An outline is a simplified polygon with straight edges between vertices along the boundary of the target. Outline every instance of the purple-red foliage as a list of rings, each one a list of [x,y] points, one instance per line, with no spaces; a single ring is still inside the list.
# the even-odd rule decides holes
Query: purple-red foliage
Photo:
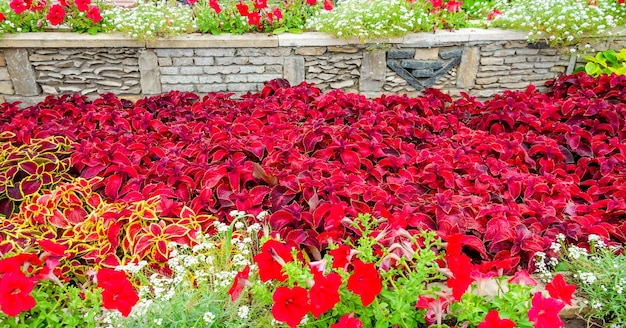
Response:
[[[82,178],[105,177],[99,191],[111,200],[138,200],[160,195],[174,214],[184,203],[198,213],[213,213],[224,219],[234,209],[256,214],[267,209],[271,227],[293,242],[323,250],[329,239],[354,237],[354,232],[343,225],[342,218],[367,212],[387,218],[390,229],[433,229],[443,237],[457,233],[466,234],[464,251],[475,260],[517,259],[525,266],[534,252],[546,250],[559,232],[573,241],[585,242],[587,234],[593,233],[614,241],[626,242],[626,76],[591,77],[579,74],[562,77],[551,83],[548,93],[540,93],[532,86],[524,91],[506,92],[482,103],[466,95],[457,101],[432,88],[421,97],[385,96],[371,101],[362,96],[335,91],[325,93],[307,84],[291,87],[284,80],[269,81],[261,92],[236,99],[224,94],[208,94],[201,99],[195,94],[174,91],[132,103],[107,94],[90,102],[80,96],[49,97],[39,105],[22,110],[3,104],[0,130],[15,132],[20,143],[52,135],[63,135],[78,143],[71,162]]]

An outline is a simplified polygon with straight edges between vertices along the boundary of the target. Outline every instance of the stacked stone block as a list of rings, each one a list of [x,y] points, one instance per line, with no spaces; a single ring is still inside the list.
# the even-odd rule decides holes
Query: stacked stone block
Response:
[[[243,93],[249,91],[255,92],[261,90],[264,82],[278,78],[283,78],[283,67],[286,57],[291,54],[291,48],[204,48],[202,49],[155,49],[159,67],[163,92],[178,90],[202,93],[213,92],[228,92]]]
[[[14,92],[13,87],[8,70],[6,66],[6,62],[4,56],[4,52],[0,50],[0,102],[6,101],[2,95],[12,95]]]
[[[139,82],[138,49],[134,48],[89,48],[87,49],[32,49],[29,58],[30,62],[34,69],[37,83],[41,86],[43,94],[52,95],[71,93],[79,93],[85,95],[112,92],[118,94],[139,94],[142,90]]]
[[[313,83],[324,92],[333,89],[342,89],[348,92],[359,92],[359,80],[361,76],[361,68],[364,51],[355,46],[329,46],[327,47],[305,47],[296,49],[295,54],[304,56],[305,66],[305,80],[310,83]]]

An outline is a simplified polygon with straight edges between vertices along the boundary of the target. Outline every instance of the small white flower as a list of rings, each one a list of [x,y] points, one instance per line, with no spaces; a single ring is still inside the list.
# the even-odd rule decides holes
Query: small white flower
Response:
[[[248,318],[249,311],[249,307],[245,305],[239,307],[238,312],[238,316],[242,319],[244,320]]]
[[[203,319],[206,323],[211,324],[213,323],[216,318],[215,314],[214,314],[211,312],[207,312],[203,315]]]

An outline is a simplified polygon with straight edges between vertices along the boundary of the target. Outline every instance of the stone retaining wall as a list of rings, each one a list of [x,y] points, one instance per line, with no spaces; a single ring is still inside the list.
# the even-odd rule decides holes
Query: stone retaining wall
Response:
[[[112,92],[131,99],[174,90],[192,91],[201,94],[209,92],[232,92],[239,95],[249,91],[259,91],[265,81],[284,77],[293,85],[305,81],[314,84],[323,90],[340,89],[373,97],[386,93],[417,95],[425,88],[434,87],[457,97],[462,91],[482,99],[504,90],[525,89],[530,83],[542,87],[545,81],[572,70],[581,63],[579,58],[541,44],[527,44],[524,33],[499,30],[463,29],[455,32],[420,33],[366,44],[337,39],[321,33],[269,35],[258,34],[217,36],[193,34],[141,43],[121,35],[102,34],[96,36],[57,32],[31,33],[3,36],[0,40],[0,101],[22,101],[27,104],[42,100],[45,96],[75,92],[87,95]],[[593,45],[599,50],[610,48],[618,50],[626,46],[626,36]]]

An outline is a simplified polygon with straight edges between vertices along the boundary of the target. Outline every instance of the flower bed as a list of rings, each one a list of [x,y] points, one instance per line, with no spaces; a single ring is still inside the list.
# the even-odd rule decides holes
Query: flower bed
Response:
[[[3,163],[0,207],[5,218],[0,231],[2,252],[31,253],[32,257],[3,262],[4,271],[31,287],[57,276],[85,289],[92,280],[90,270],[142,262],[150,270],[173,274],[171,243],[197,247],[200,233],[229,233],[212,247],[226,252],[220,258],[225,271],[209,288],[229,287],[237,306],[225,304],[203,312],[206,323],[223,314],[231,320],[276,319],[293,327],[306,319],[311,326],[360,321],[366,326],[386,326],[394,323],[499,325],[508,319],[521,326],[560,327],[557,315],[571,295],[571,289],[556,276],[548,289],[552,297],[533,292],[524,273],[538,269],[545,273],[565,268],[575,273],[573,282],[594,284],[590,267],[566,267],[573,259],[552,268],[564,248],[577,250],[577,260],[599,245],[620,248],[626,240],[624,130],[626,77],[602,75],[596,79],[582,73],[550,81],[544,94],[533,87],[517,92],[508,91],[484,103],[468,96],[455,100],[432,88],[420,97],[389,95],[371,100],[336,90],[326,93],[306,84],[290,87],[286,80],[269,81],[260,92],[235,99],[223,93],[210,93],[201,98],[193,93],[176,91],[132,102],[108,93],[92,100],[78,94],[50,97],[36,106],[19,109],[15,103],[1,105]],[[127,314],[135,296],[129,293],[128,303],[116,303],[112,281],[126,281],[126,276],[97,277],[105,306]],[[480,293],[482,282],[504,274],[516,275],[505,293],[493,298]],[[623,323],[623,303],[593,307],[608,322]],[[264,247],[230,248],[231,239],[261,238]],[[35,321],[28,313],[30,287],[18,294],[28,300],[23,307],[4,313]],[[323,284],[334,303],[317,303],[314,289]],[[259,311],[255,317],[234,314],[243,304]],[[191,269],[203,248],[192,248],[194,259],[181,267]],[[615,294],[597,294],[619,298],[622,280],[613,281]],[[195,289],[204,275],[192,276],[187,291]],[[51,285],[42,285],[36,295],[40,304]],[[274,281],[249,290],[248,281]],[[445,281],[450,290],[432,287],[436,281]],[[236,232],[235,225],[260,228]],[[302,308],[292,309],[289,304],[301,299]],[[18,270],[28,262],[33,271]],[[242,289],[251,291],[239,301]]]

